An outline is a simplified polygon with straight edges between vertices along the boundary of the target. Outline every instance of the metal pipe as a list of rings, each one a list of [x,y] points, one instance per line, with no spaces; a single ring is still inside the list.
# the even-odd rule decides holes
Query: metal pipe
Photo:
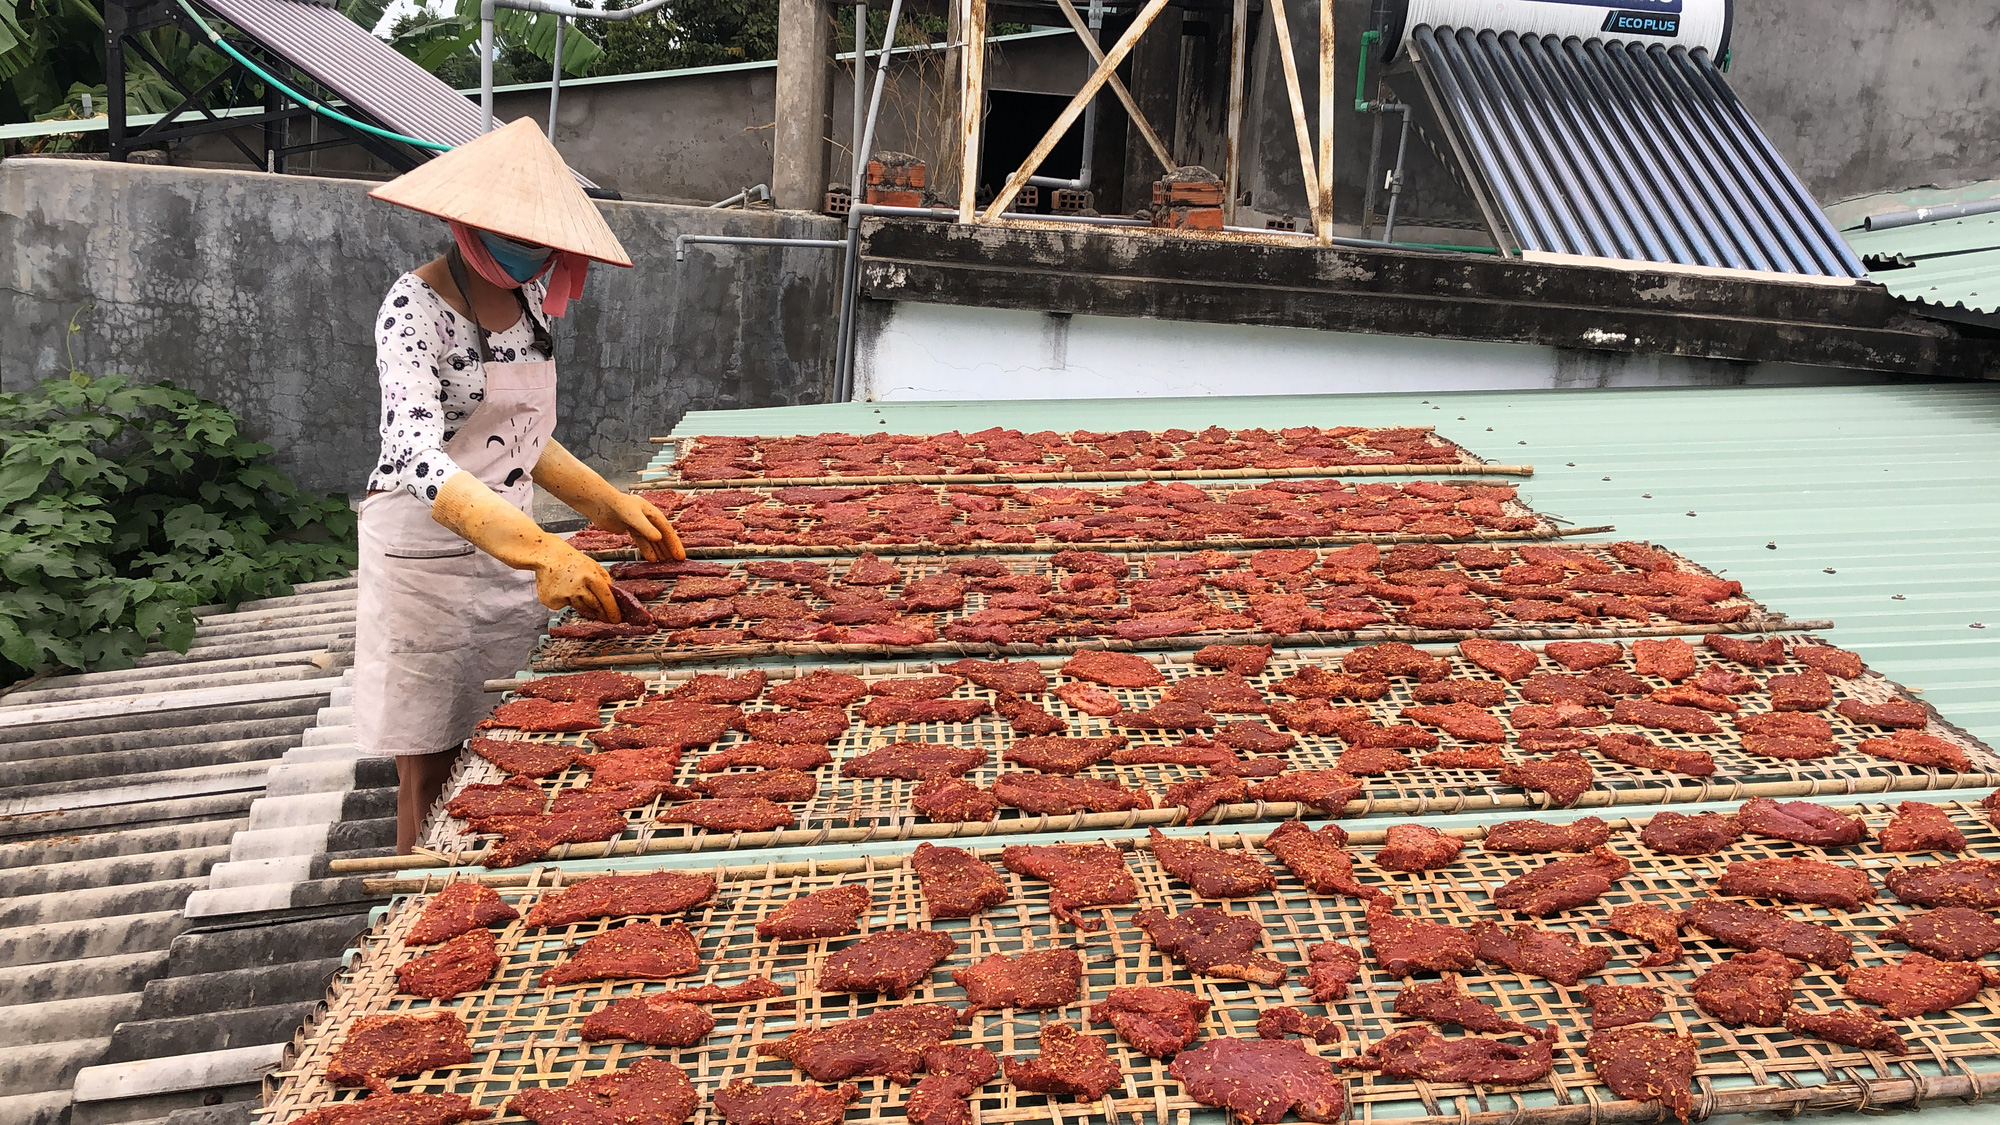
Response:
[[[564,32],[567,21],[565,17],[558,16],[555,30],[550,97],[548,136],[552,144],[555,134],[561,81],[563,69],[562,61]]]
[[[865,126],[865,108],[862,97],[863,80],[865,76],[867,51],[866,45],[867,9],[866,0],[857,0],[854,6],[854,58],[851,94],[852,107],[851,152],[851,172],[848,184],[851,199],[860,199],[863,193],[862,182],[865,168],[862,153],[862,136]]]
[[[1102,91],[1086,106],[1082,121],[1082,151],[1078,177],[1072,180],[1035,175],[1028,178],[1027,183],[1047,188],[1086,191],[1090,189],[1093,177],[1093,155],[1098,107]],[[1086,19],[1094,41],[1102,27],[1104,0],[1091,0]]]
[[[997,217],[1004,219],[1063,222],[1085,225],[1122,226],[1151,226],[1148,220],[1121,217],[1044,214],[1024,212],[1006,212]],[[859,206],[863,215],[938,218],[956,218],[956,209],[944,208],[904,207],[863,204]]]
[[[858,292],[860,209],[866,194],[862,192],[851,192],[836,355],[835,401],[847,402],[852,392],[852,363],[855,341]],[[878,66],[870,95],[870,103],[861,136],[857,162],[861,162],[872,148],[903,0],[892,0]],[[863,72],[865,59],[858,60],[857,74]]]
[[[493,63],[494,41],[494,18],[495,0],[480,0],[480,60],[482,133],[489,132],[493,129],[494,111]]]
[[[684,247],[691,244],[725,244],[824,248],[845,248],[845,240],[831,239],[799,239],[775,237],[700,235],[678,235],[674,244],[674,258],[676,262],[684,261]]]
[[[771,197],[768,186],[764,184],[757,184],[715,203],[708,205],[708,209],[719,209],[726,208],[740,202],[747,206],[752,201],[751,196],[760,201],[769,201]]]
[[[1502,252],[1490,247],[1462,246],[1430,243],[1399,243],[1391,244],[1378,240],[1353,238],[1335,235],[1330,237],[1332,245],[1378,250],[1387,247],[1398,249],[1450,253],[1498,254]],[[1223,228],[1225,232],[1267,235],[1305,239],[1315,239],[1311,232],[1291,231],[1227,225]]]
[[[1407,143],[1411,122],[1411,106],[1406,103],[1395,103],[1390,107],[1384,107],[1384,113],[1399,108],[1402,119],[1398,137],[1397,153],[1394,166],[1389,179],[1390,198],[1386,213],[1383,243],[1393,242],[1395,223],[1401,189],[1403,185],[1403,173]]]
[[[1372,232],[1377,196],[1376,176],[1380,165],[1380,149],[1382,137],[1382,121],[1380,113],[1375,111],[1376,103],[1357,98],[1356,107],[1358,112],[1371,113],[1372,123],[1368,168],[1364,182],[1364,195],[1362,213],[1362,230],[1364,238]]]
[[[2000,212],[2000,199],[1942,205],[1868,216],[1864,221],[1864,228],[1871,231],[1898,228],[1933,221],[1975,216]]]

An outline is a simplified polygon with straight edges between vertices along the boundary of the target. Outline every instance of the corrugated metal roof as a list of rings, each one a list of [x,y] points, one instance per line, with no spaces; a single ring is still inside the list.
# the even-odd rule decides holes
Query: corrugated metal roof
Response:
[[[1990,316],[2000,313],[2000,213],[1920,223],[1882,230],[1852,230],[1843,233],[1857,255],[1909,260],[1911,266],[1871,268],[1869,276],[1900,298],[1946,310]]]
[[[1834,277],[1862,277],[1864,271],[1701,49],[1422,26],[1412,32],[1412,59],[1442,118],[1523,250]]]
[[[2000,744],[2000,463],[2000,386],[1988,384],[1894,384],[1838,387],[1623,389],[1290,397],[844,404],[688,414],[673,434],[787,434],[832,431],[916,433],[1012,426],[1025,430],[1435,423],[1443,433],[1486,457],[1534,463],[1538,475],[1521,482],[1524,496],[1539,508],[1585,524],[1616,524],[1621,535],[1656,540],[1743,581],[1771,606],[1801,618],[1832,618],[1840,627],[1831,635],[1894,679],[1918,688],[1950,717],[1990,743]]]
[[[207,1121],[247,1121],[256,1081],[318,997],[368,909],[358,880],[329,879],[324,866],[330,854],[378,854],[393,842],[394,764],[358,760],[342,738],[345,668],[351,661],[355,594],[351,580],[303,585],[289,596],[203,610],[189,653],[147,653],[133,669],[53,677],[0,696],[0,760],[8,767],[0,799],[0,1081],[0,1120],[35,1125],[68,1122],[85,1102],[92,1121],[154,1120],[218,1097]]]

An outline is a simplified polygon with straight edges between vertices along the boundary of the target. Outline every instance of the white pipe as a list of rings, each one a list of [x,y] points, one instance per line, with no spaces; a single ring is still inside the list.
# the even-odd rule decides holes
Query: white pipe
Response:
[[[480,39],[480,65],[481,85],[482,133],[489,132],[493,129],[494,111],[493,57],[494,47],[494,16],[495,0],[481,0],[480,9],[481,32]]]
[[[555,30],[550,98],[549,121],[547,135],[552,145],[556,129],[559,94],[563,68],[562,61],[564,32],[567,21],[565,17],[558,16]]]
[[[1073,180],[1035,175],[1029,176],[1028,184],[1055,189],[1086,191],[1090,189],[1093,177],[1093,156],[1098,104],[1103,96],[1102,91],[1087,105],[1083,118],[1082,152],[1078,177]],[[1091,0],[1086,21],[1095,38],[1102,27],[1104,0]],[[1088,68],[1084,77],[1090,76]]]
[[[708,205],[708,209],[723,209],[740,202],[747,206],[752,200],[767,201],[771,198],[767,184],[757,184],[715,203]]]

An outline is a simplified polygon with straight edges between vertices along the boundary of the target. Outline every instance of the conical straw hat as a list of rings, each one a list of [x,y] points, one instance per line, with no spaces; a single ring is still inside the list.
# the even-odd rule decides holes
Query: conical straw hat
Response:
[[[370,192],[371,197],[521,241],[572,252],[609,264],[628,267],[633,264],[596,207],[534,121],[523,117],[439,156]]]

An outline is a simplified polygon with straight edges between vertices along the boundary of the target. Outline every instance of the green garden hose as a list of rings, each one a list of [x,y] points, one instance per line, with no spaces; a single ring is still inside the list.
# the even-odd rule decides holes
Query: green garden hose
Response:
[[[374,126],[346,115],[298,91],[274,76],[230,45],[204,21],[188,0],[179,0],[180,7],[215,48],[286,96],[315,113],[367,134],[437,152],[450,151],[454,146],[401,134]]]

